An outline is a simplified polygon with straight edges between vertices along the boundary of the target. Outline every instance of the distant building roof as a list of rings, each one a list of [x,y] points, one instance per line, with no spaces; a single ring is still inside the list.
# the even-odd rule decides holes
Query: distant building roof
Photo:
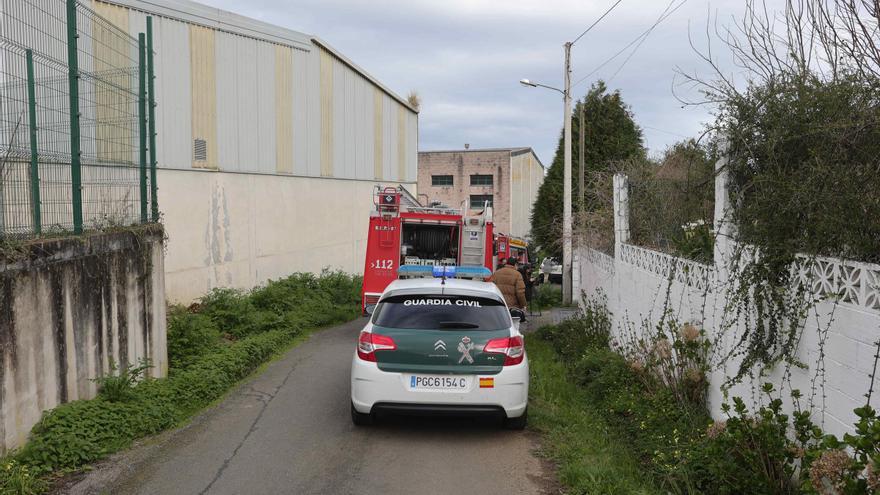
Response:
[[[427,150],[419,151],[419,154],[428,153],[468,153],[491,152],[510,152],[512,156],[531,152],[535,157],[542,168],[546,168],[543,164],[540,159],[531,147],[510,147],[508,148],[488,148],[476,149],[472,148],[466,149],[444,150]]]

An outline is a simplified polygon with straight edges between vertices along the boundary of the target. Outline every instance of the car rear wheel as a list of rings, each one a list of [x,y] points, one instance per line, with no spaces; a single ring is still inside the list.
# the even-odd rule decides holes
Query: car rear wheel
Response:
[[[374,418],[372,414],[368,413],[361,413],[356,410],[353,404],[351,406],[351,416],[353,424],[357,426],[368,426],[373,424]]]
[[[504,421],[504,428],[511,430],[522,430],[526,427],[527,423],[527,410],[525,410],[521,416],[512,418],[506,418]]]

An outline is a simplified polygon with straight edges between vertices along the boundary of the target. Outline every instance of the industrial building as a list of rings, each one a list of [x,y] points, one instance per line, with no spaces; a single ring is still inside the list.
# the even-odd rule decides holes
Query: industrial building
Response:
[[[480,209],[487,201],[493,208],[495,231],[519,237],[529,236],[531,229],[531,210],[545,175],[543,164],[530,147],[515,148],[471,149],[440,151],[424,151],[418,153],[418,192],[423,202],[437,202],[457,208],[466,203],[473,209]]]
[[[144,30],[146,16],[153,16],[157,112],[158,200],[168,238],[165,266],[167,295],[171,301],[188,302],[217,286],[246,288],[298,271],[319,271],[325,267],[359,274],[362,268],[374,184],[404,185],[414,192],[416,179],[418,130],[417,110],[321,39],[185,0],[94,0],[91,9],[135,36]]]

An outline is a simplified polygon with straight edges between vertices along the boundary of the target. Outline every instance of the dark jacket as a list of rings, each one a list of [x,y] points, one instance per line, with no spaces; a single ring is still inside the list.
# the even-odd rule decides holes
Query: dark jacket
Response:
[[[508,306],[510,307],[525,308],[527,303],[525,293],[525,282],[520,272],[510,265],[505,265],[493,274],[492,279],[503,295]]]

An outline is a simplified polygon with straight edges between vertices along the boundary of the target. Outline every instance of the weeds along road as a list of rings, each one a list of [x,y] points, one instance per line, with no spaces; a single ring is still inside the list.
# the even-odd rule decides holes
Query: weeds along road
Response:
[[[349,384],[350,362],[363,320],[320,331],[234,391],[224,401],[196,419],[192,425],[177,432],[150,454],[131,466],[132,471],[116,486],[103,487],[107,492],[126,494],[363,494],[518,494],[543,493],[548,475],[531,452],[537,447],[531,434],[504,430],[493,422],[459,419],[390,418],[366,429],[352,426],[349,413]]]

